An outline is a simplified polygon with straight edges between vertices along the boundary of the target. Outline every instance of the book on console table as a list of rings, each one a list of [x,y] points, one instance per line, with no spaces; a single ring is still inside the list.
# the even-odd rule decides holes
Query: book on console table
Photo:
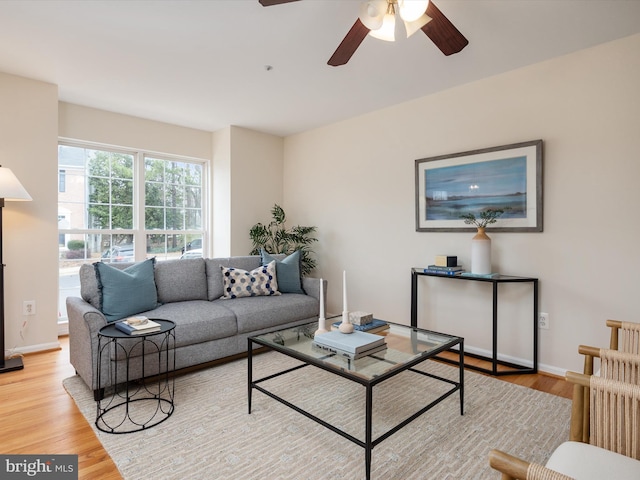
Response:
[[[376,319],[374,318],[370,323],[362,325],[354,325],[354,330],[366,332],[371,333],[375,333],[383,331],[389,329],[390,327],[388,323],[382,320]],[[332,330],[337,330],[341,324],[341,320],[332,324]]]
[[[132,335],[146,334],[161,330],[161,325],[158,323],[148,319],[145,317],[130,317],[126,319],[115,323],[115,327],[122,332]]]
[[[427,268],[423,268],[424,273],[437,275],[448,276],[458,276],[464,273],[462,270],[455,271],[443,270]]]
[[[332,331],[314,336],[315,343],[326,346],[335,348],[353,354],[365,351],[385,343],[385,337],[366,332],[356,330],[352,333],[346,334],[339,331]]]
[[[449,271],[463,271],[463,267],[461,265],[453,266],[448,266],[450,267],[444,266],[430,265],[424,270],[428,270]]]
[[[319,344],[315,341],[311,343],[313,348],[329,354],[333,354],[338,357],[347,359],[351,360],[355,360],[383,351],[387,349],[386,343],[381,344],[369,349],[367,349],[357,353],[350,352],[326,345]]]

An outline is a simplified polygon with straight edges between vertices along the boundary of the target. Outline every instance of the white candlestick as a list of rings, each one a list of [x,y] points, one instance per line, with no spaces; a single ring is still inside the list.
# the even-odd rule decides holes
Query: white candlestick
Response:
[[[355,330],[353,326],[349,320],[349,315],[347,303],[347,298],[346,275],[346,271],[343,271],[343,304],[342,321],[339,327],[339,331],[343,333],[351,333]]]
[[[346,275],[346,271],[343,271],[343,311],[348,311],[347,302],[347,292]]]
[[[320,282],[320,312],[319,317],[324,320],[325,316],[324,297],[324,291],[323,280],[321,277]]]
[[[314,335],[320,335],[318,334],[328,333],[326,327],[326,323],[324,307],[324,292],[323,279],[320,279],[320,294],[319,298],[320,304],[320,309],[318,323],[318,328]]]

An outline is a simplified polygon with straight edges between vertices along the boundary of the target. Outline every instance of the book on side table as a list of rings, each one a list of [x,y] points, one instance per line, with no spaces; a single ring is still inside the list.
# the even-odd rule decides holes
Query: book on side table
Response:
[[[124,320],[115,323],[115,327],[119,330],[128,334],[133,335],[146,334],[161,330],[161,324],[142,316],[138,316],[136,317],[130,317]]]
[[[381,344],[369,349],[356,353],[349,352],[341,349],[313,342],[311,347],[318,350],[329,354],[333,354],[339,357],[352,360],[356,360],[379,352],[387,349],[386,343]]]
[[[331,331],[327,333],[317,335],[313,338],[316,344],[334,348],[346,352],[353,354],[357,354],[381,345],[385,344],[385,337],[365,332],[358,331],[348,334],[343,333],[339,331]]]

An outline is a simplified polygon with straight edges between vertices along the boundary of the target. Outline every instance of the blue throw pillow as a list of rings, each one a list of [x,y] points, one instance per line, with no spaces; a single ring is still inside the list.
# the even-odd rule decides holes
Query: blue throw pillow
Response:
[[[123,270],[118,269],[102,262],[98,262],[94,264],[100,297],[100,309],[108,321],[111,322],[158,307],[158,300],[154,274],[155,257],[132,265]]]
[[[282,260],[278,260],[261,248],[261,262],[263,266],[268,264],[273,261],[276,261],[276,274],[278,285],[278,290],[282,293],[296,293],[305,294],[301,284],[300,265],[300,251],[296,251]]]

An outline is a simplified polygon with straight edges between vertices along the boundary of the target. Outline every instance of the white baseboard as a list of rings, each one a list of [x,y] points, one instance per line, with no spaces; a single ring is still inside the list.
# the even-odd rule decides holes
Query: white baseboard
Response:
[[[59,342],[54,342],[27,346],[25,347],[18,347],[14,348],[9,351],[9,355],[21,354],[25,354],[34,353],[45,351],[58,349],[61,347]]]
[[[67,335],[69,334],[69,330],[68,321],[59,321],[57,325],[58,325],[58,336],[62,336]]]

